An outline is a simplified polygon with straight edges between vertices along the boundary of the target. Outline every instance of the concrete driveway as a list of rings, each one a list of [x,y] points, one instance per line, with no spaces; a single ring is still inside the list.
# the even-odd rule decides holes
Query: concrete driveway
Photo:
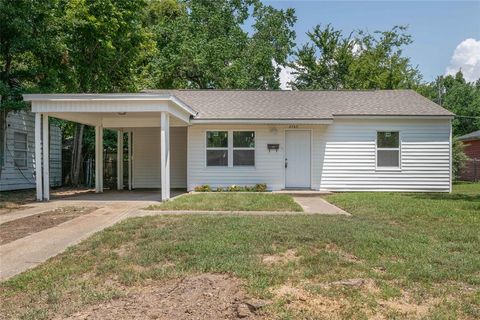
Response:
[[[25,210],[17,210],[0,216],[0,223],[40,213],[61,207],[71,206],[100,208],[93,212],[68,221],[56,226],[0,246],[0,280],[4,280],[35,266],[51,257],[63,252],[67,247],[74,245],[85,239],[94,233],[110,226],[124,219],[134,215],[150,204],[158,204],[160,197],[159,191],[125,191],[123,192],[106,192],[102,194],[87,194],[41,203],[28,204]],[[183,193],[172,191],[172,197]]]

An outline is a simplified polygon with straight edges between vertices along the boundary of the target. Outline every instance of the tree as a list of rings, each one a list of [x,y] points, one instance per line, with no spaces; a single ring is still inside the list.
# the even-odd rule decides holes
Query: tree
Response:
[[[116,0],[99,0],[95,1],[73,0],[67,3],[63,9],[65,14],[64,30],[68,52],[68,63],[70,70],[67,91],[85,93],[104,92],[138,91],[144,84],[142,74],[155,48],[152,36],[143,24],[144,16],[143,12],[146,2],[142,1]],[[73,128],[72,152],[70,180],[73,185],[78,185],[81,166],[83,162],[83,143],[84,135],[93,136],[93,130],[84,128],[83,124],[78,124]]]
[[[64,79],[61,74],[66,68],[63,58],[65,51],[60,33],[59,1],[9,0],[0,0],[0,93],[1,97],[0,112],[0,141],[4,141],[5,122],[9,112],[22,110],[28,108],[22,98],[22,93],[26,91],[46,91],[53,92],[62,90]],[[4,151],[2,142],[0,144],[0,176]]]
[[[480,80],[475,83],[470,83],[466,82],[460,70],[455,76],[450,75],[444,76],[440,76],[434,81],[430,83],[421,85],[418,87],[417,91],[433,101],[454,113],[456,116],[452,122],[453,132],[454,136],[460,136],[480,129]]]
[[[263,4],[257,0],[234,1],[230,0],[212,1],[189,0],[185,1],[163,0],[151,1],[146,20],[155,36],[158,51],[150,67],[150,86],[162,88],[236,88],[275,89],[279,87],[279,65],[284,65],[293,47],[294,33],[292,29],[295,18],[293,9],[279,10]],[[253,20],[251,33],[244,30],[243,26],[249,19]]]
[[[387,31],[377,31],[372,34],[361,30],[353,32],[346,36],[339,30],[335,30],[330,24],[323,28],[318,24],[312,31],[307,33],[311,41],[295,52],[294,59],[290,64],[294,71],[295,80],[291,83],[294,89],[394,89],[415,87],[421,80],[419,71],[411,65],[410,58],[403,56],[403,48],[412,42],[411,36],[406,33],[406,27],[397,26]]]

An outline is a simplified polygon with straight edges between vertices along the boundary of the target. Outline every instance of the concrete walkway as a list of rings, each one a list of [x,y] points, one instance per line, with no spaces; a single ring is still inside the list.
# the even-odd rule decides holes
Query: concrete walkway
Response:
[[[296,202],[302,207],[305,213],[317,214],[340,215],[346,215],[350,216],[349,213],[328,202],[322,198],[318,196],[304,196],[298,195],[293,197]]]

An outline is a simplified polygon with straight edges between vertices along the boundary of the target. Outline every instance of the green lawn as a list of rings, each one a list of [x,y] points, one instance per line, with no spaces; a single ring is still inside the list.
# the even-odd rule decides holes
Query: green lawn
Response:
[[[303,211],[300,205],[295,202],[291,196],[287,195],[264,193],[198,193],[192,194],[184,195],[170,201],[157,205],[149,207],[148,209],[155,210],[185,210],[208,211]]]
[[[207,272],[230,274],[242,280],[249,295],[273,301],[263,312],[270,318],[291,319],[367,319],[376,316],[392,319],[478,319],[480,314],[480,184],[454,185],[454,194],[345,193],[326,196],[328,200],[353,214],[353,217],[316,215],[274,216],[158,216],[130,219],[99,233],[38,267],[0,285],[0,300],[4,318],[45,319],[59,313],[63,314],[121,296],[129,288],[141,288],[157,281]],[[266,255],[281,257],[284,252],[291,252],[296,258],[268,264],[262,261]],[[359,286],[344,286],[331,283],[346,279],[363,279],[364,284]]]

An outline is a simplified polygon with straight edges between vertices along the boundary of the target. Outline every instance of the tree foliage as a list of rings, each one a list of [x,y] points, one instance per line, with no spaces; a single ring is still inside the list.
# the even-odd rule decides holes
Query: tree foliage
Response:
[[[410,58],[403,55],[403,48],[412,42],[411,36],[406,33],[406,27],[396,26],[387,31],[378,31],[371,33],[364,31],[355,31],[346,36],[341,30],[336,30],[330,24],[325,27],[318,25],[308,34],[310,41],[295,52],[294,60],[289,66],[294,69],[295,80],[291,83],[295,89],[386,89],[413,88],[418,84],[421,78],[418,69],[411,65]]]
[[[147,22],[155,36],[157,47],[157,53],[151,64],[151,86],[163,88],[234,88],[277,89],[279,85],[279,68],[274,62],[283,65],[291,52],[295,35],[292,28],[296,18],[292,9],[278,10],[254,0],[235,1],[231,0],[213,1],[190,0],[186,1],[162,0],[154,0],[150,4],[147,16]],[[251,21],[252,32],[245,31],[245,24]]]
[[[480,129],[480,79],[475,83],[470,83],[466,82],[461,71],[454,76],[450,75],[446,76],[440,76],[433,82],[419,86],[418,92],[447,109],[456,114],[456,118],[452,122],[454,136],[460,136]]]

